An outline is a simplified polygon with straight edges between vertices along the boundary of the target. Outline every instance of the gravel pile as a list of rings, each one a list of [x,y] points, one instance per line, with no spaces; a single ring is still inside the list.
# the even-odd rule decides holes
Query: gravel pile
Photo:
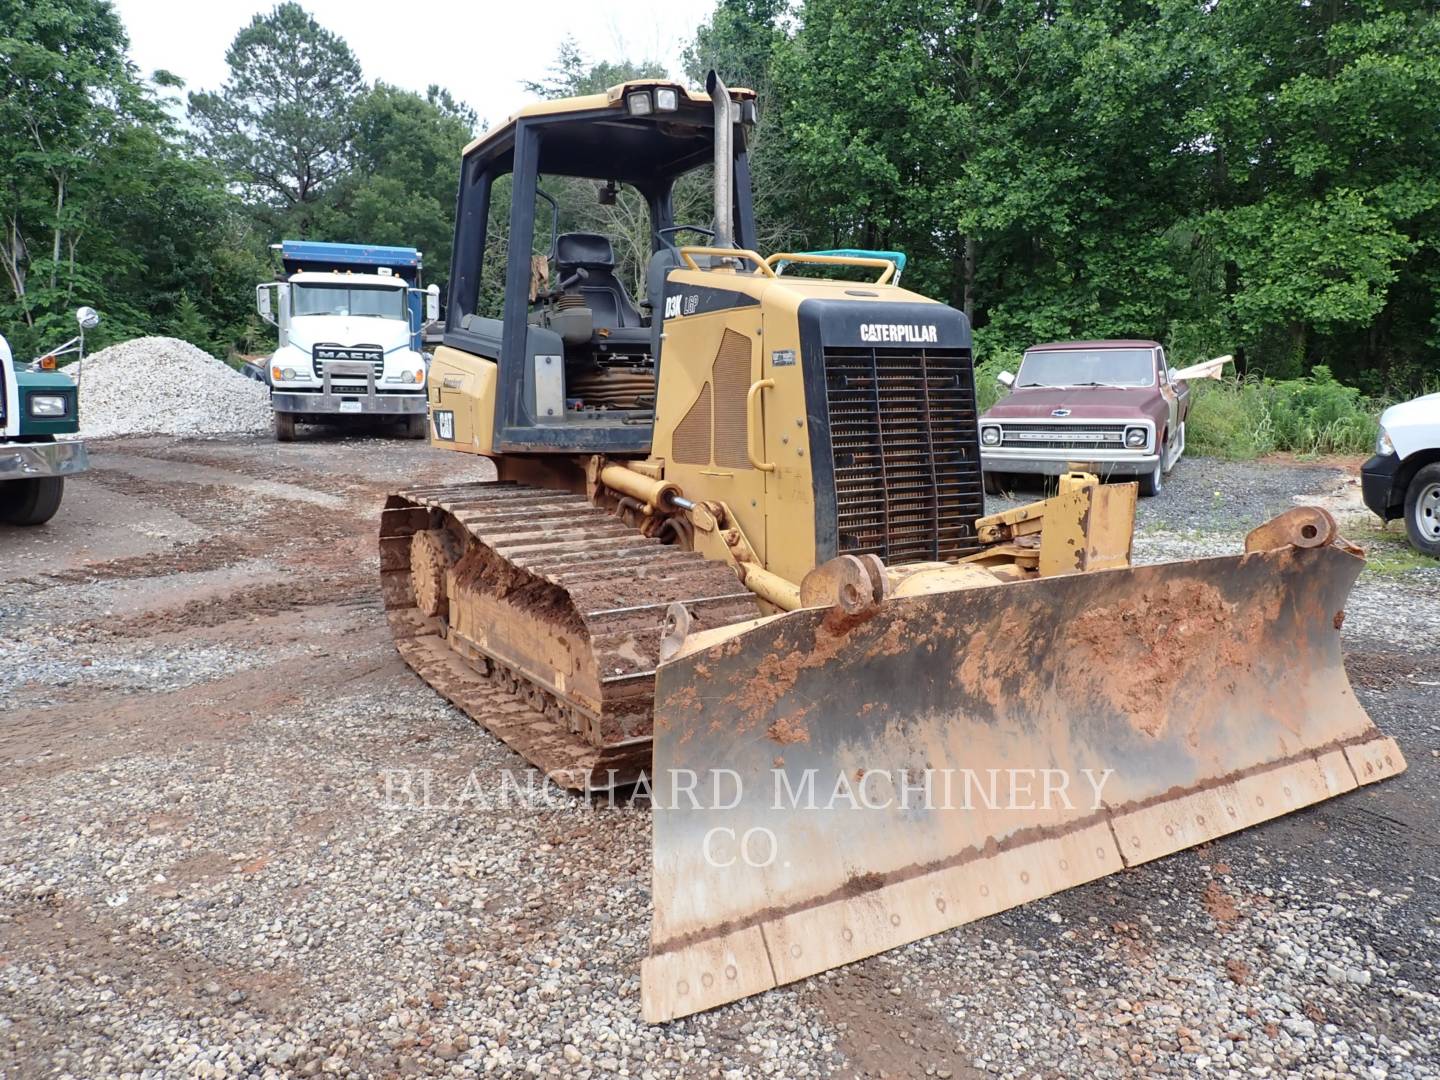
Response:
[[[81,435],[90,438],[145,434],[192,435],[267,431],[273,421],[266,386],[247,378],[190,343],[169,337],[145,337],[114,345],[84,360],[81,379]]]

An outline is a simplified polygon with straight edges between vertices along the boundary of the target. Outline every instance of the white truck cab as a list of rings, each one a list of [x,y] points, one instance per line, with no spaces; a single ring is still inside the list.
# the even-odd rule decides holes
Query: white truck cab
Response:
[[[280,246],[288,274],[283,280],[257,286],[257,311],[278,329],[278,346],[264,369],[275,414],[275,435],[280,442],[293,439],[296,423],[337,423],[352,417],[399,421],[411,438],[426,437],[426,358],[420,347],[420,325],[438,316],[438,290],[418,288],[419,253],[411,249],[288,241]]]

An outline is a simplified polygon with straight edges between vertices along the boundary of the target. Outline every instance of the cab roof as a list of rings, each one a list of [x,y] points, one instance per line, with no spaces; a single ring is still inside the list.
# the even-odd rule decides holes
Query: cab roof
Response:
[[[1056,351],[1063,350],[1142,349],[1157,349],[1161,347],[1157,341],[1137,339],[1112,339],[1108,340],[1086,340],[1066,341],[1037,344],[1028,347],[1025,351],[1048,350]]]
[[[704,162],[711,151],[713,120],[711,97],[705,92],[688,89],[668,79],[629,80],[594,94],[532,102],[522,107],[498,127],[479,136],[464,148],[464,157],[502,157],[512,151],[516,126],[521,120],[540,119],[557,124],[558,129],[542,145],[539,173],[619,180],[641,179],[684,171]],[[627,94],[661,88],[676,90],[678,108],[672,112],[630,115],[626,102]],[[754,91],[744,88],[730,88],[731,99],[736,102],[754,101]]]
[[[330,272],[302,271],[291,274],[287,279],[290,283],[309,284],[330,284],[343,285],[408,287],[405,279],[397,274],[391,275],[382,275],[370,269],[352,272],[344,271]]]

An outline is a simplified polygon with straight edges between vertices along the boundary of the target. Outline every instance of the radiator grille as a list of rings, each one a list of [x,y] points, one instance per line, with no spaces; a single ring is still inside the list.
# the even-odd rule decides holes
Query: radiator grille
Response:
[[[1019,423],[1007,421],[1001,425],[1002,445],[1009,447],[1024,447],[1040,449],[1078,449],[1101,450],[1123,448],[1126,424],[1089,423],[1085,424]]]
[[[324,367],[331,360],[369,362],[374,372],[374,379],[377,384],[382,380],[384,372],[383,350],[378,346],[364,345],[349,347],[330,344],[315,345],[312,351],[312,368],[315,378],[323,379]],[[334,383],[355,381],[364,382],[363,376],[343,375],[337,373],[331,378]]]
[[[875,554],[891,564],[954,559],[979,549],[973,524],[983,510],[973,374],[968,349],[867,348],[826,347],[824,361],[837,502],[839,554]]]

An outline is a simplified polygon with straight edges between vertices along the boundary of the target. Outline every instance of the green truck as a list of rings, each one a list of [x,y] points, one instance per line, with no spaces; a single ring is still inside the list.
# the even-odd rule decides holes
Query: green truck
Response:
[[[26,366],[16,365],[7,341],[0,334],[0,523],[24,526],[40,525],[52,518],[61,505],[65,477],[85,471],[89,466],[86,446],[71,437],[79,433],[78,380],[58,369],[58,358],[72,353],[83,359],[84,333],[99,324],[99,314],[84,306],[76,312],[80,334]]]

